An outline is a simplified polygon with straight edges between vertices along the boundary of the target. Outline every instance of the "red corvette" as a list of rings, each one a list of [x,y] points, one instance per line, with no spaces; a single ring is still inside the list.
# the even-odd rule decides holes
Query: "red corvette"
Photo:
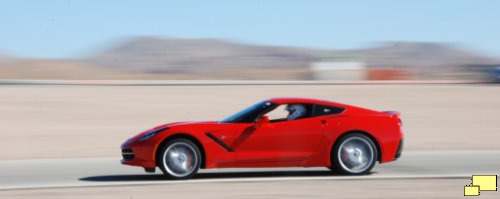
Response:
[[[162,125],[146,131],[128,140],[121,146],[123,159],[122,164],[144,167],[147,172],[154,172],[155,168],[159,167],[167,177],[180,179],[194,176],[199,169],[238,167],[327,167],[337,172],[345,174],[368,174],[377,161],[381,163],[395,160],[401,155],[403,136],[399,112],[390,111],[380,112],[343,104],[320,100],[296,98],[275,98],[260,102],[241,111],[221,121],[187,122],[181,122]]]

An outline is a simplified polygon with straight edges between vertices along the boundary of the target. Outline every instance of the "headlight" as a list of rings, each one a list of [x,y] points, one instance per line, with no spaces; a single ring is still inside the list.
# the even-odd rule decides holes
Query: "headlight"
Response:
[[[137,139],[137,141],[144,141],[149,139],[153,137],[163,131],[169,129],[169,127],[165,127],[163,128],[159,128],[161,129],[154,130],[144,135]]]

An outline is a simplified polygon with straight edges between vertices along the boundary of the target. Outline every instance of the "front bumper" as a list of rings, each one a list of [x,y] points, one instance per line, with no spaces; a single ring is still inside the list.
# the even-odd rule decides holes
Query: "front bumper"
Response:
[[[156,167],[155,157],[155,153],[154,144],[152,147],[152,144],[147,142],[148,141],[138,142],[129,140],[121,146],[123,160],[122,158],[121,163],[127,165],[143,167],[152,168]]]
[[[156,164],[149,161],[139,160],[128,160],[122,159],[121,162],[121,164],[133,166],[135,166],[147,168],[155,168],[156,166]]]
[[[135,157],[135,155],[132,149],[130,148],[122,148],[122,156],[124,161],[129,161],[134,159]]]

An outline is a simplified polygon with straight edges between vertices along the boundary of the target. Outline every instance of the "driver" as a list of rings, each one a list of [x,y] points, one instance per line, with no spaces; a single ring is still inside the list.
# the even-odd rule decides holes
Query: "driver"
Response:
[[[288,121],[297,119],[305,115],[306,113],[306,107],[305,109],[304,105],[298,104],[290,104],[288,106],[287,104],[286,110],[289,112],[289,116],[288,114],[287,119]]]

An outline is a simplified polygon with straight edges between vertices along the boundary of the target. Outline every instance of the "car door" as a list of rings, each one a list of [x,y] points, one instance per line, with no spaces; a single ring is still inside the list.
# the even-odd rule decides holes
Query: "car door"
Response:
[[[236,167],[269,167],[292,166],[302,166],[316,153],[319,146],[324,137],[322,121],[317,118],[312,117],[288,121],[282,121],[266,123],[258,127],[254,124],[242,124],[237,131],[232,147],[236,154]]]

